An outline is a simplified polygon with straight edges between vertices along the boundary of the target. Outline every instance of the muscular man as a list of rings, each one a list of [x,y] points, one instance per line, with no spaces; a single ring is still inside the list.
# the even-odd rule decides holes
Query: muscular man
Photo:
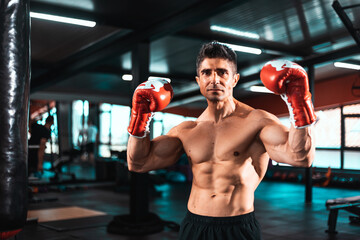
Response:
[[[155,107],[159,98],[153,88],[135,90],[133,101],[132,117],[129,129],[130,136],[128,144],[128,165],[130,171],[143,172],[167,167],[175,163],[184,152],[187,154],[193,174],[193,181],[187,207],[188,211],[180,229],[180,239],[261,239],[260,227],[254,216],[254,192],[264,176],[268,165],[269,157],[275,161],[301,167],[309,167],[312,163],[314,155],[314,145],[311,126],[315,121],[314,109],[311,102],[306,73],[300,66],[288,61],[274,61],[265,65],[261,73],[261,78],[265,85],[277,94],[281,95],[288,105],[293,124],[289,130],[275,116],[263,110],[258,110],[236,100],[233,96],[233,90],[240,77],[237,71],[235,52],[218,42],[210,42],[201,48],[197,61],[197,74],[196,79],[202,95],[206,98],[208,106],[196,121],[186,121],[171,129],[166,135],[158,137],[150,141],[147,131],[146,125],[151,117],[151,112],[161,110]],[[139,120],[140,116],[149,116],[145,118]]]
[[[45,121],[45,125],[40,125],[36,123],[33,123],[30,130],[31,136],[28,142],[29,146],[28,157],[28,171],[29,175],[32,174],[36,174],[43,171],[43,160],[45,152],[46,143],[51,136],[51,131],[50,129],[54,122],[53,116],[48,116]]]

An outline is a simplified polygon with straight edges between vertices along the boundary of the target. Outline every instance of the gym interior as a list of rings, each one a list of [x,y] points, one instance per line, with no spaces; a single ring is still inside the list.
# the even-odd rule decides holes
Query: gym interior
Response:
[[[237,64],[240,79],[233,92],[234,98],[256,109],[262,109],[276,115],[285,126],[290,127],[289,112],[281,98],[264,88],[259,75],[262,66],[273,58],[293,61],[304,67],[308,74],[310,91],[318,121],[314,126],[316,150],[313,165],[308,168],[280,164],[270,158],[266,175],[255,192],[255,214],[261,226],[263,240],[302,239],[319,240],[323,239],[360,240],[360,0],[273,0],[192,0],[188,1],[94,0],[70,1],[36,0],[0,0],[1,47],[0,76],[1,91],[0,98],[1,119],[0,130],[0,239],[28,240],[93,239],[177,239],[180,224],[185,215],[193,177],[187,156],[183,154],[174,166],[145,173],[129,172],[127,160],[128,128],[130,121],[133,92],[138,85],[150,78],[164,78],[170,80],[175,95],[164,110],[155,113],[150,124],[150,139],[167,134],[173,127],[185,121],[195,121],[207,107],[206,99],[201,95],[196,79],[196,58],[202,43],[218,41],[233,48],[237,54]],[[41,171],[28,172],[28,154],[35,146],[28,142],[32,135],[32,125],[45,126],[48,116],[54,117],[45,146]],[[91,127],[92,134],[84,134]],[[74,24],[73,19],[84,20]]]

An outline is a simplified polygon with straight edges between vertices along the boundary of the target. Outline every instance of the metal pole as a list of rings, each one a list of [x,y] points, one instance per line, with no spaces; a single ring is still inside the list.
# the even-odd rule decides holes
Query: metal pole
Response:
[[[343,106],[340,107],[341,111],[341,139],[340,156],[341,166],[340,164],[340,169],[344,169],[344,158],[345,142],[345,117],[343,111]]]
[[[312,174],[313,170],[311,165],[309,168],[305,168],[305,202],[308,203],[312,203]],[[314,104],[315,94],[315,70],[313,65],[310,65],[308,68],[309,85],[311,94],[312,94],[312,101]]]
[[[148,173],[139,173],[131,172],[131,180],[130,203],[130,215],[134,216],[136,220],[137,219],[141,219],[144,215],[145,217],[149,212],[148,185]],[[132,52],[132,73],[133,77],[132,86],[132,92],[134,92],[135,88],[142,82],[146,81],[149,76],[149,43],[140,43],[135,46]]]

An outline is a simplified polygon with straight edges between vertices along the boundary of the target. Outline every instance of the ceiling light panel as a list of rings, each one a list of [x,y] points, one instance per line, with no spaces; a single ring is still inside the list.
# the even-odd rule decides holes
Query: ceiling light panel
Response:
[[[258,34],[249,32],[241,31],[236,29],[224,27],[216,25],[213,25],[209,28],[213,31],[216,31],[225,33],[237,36],[239,36],[254,39],[258,39],[261,37]]]
[[[34,12],[30,12],[30,17],[39,19],[52,21],[70,24],[78,25],[88,27],[92,27],[96,26],[96,22],[92,21],[78,19],[65,17],[47,14]]]

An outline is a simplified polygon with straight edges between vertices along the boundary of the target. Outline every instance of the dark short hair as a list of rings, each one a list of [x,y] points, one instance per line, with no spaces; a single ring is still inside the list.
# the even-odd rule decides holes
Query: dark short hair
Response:
[[[53,123],[54,121],[54,117],[50,115],[46,118],[46,121],[44,122],[49,123]]]
[[[212,41],[212,42],[204,44],[201,48],[198,55],[196,64],[196,68],[197,74],[201,64],[205,58],[219,58],[227,60],[234,64],[234,71],[237,72],[237,56],[235,52],[229,47],[224,44],[220,43],[216,41]]]

